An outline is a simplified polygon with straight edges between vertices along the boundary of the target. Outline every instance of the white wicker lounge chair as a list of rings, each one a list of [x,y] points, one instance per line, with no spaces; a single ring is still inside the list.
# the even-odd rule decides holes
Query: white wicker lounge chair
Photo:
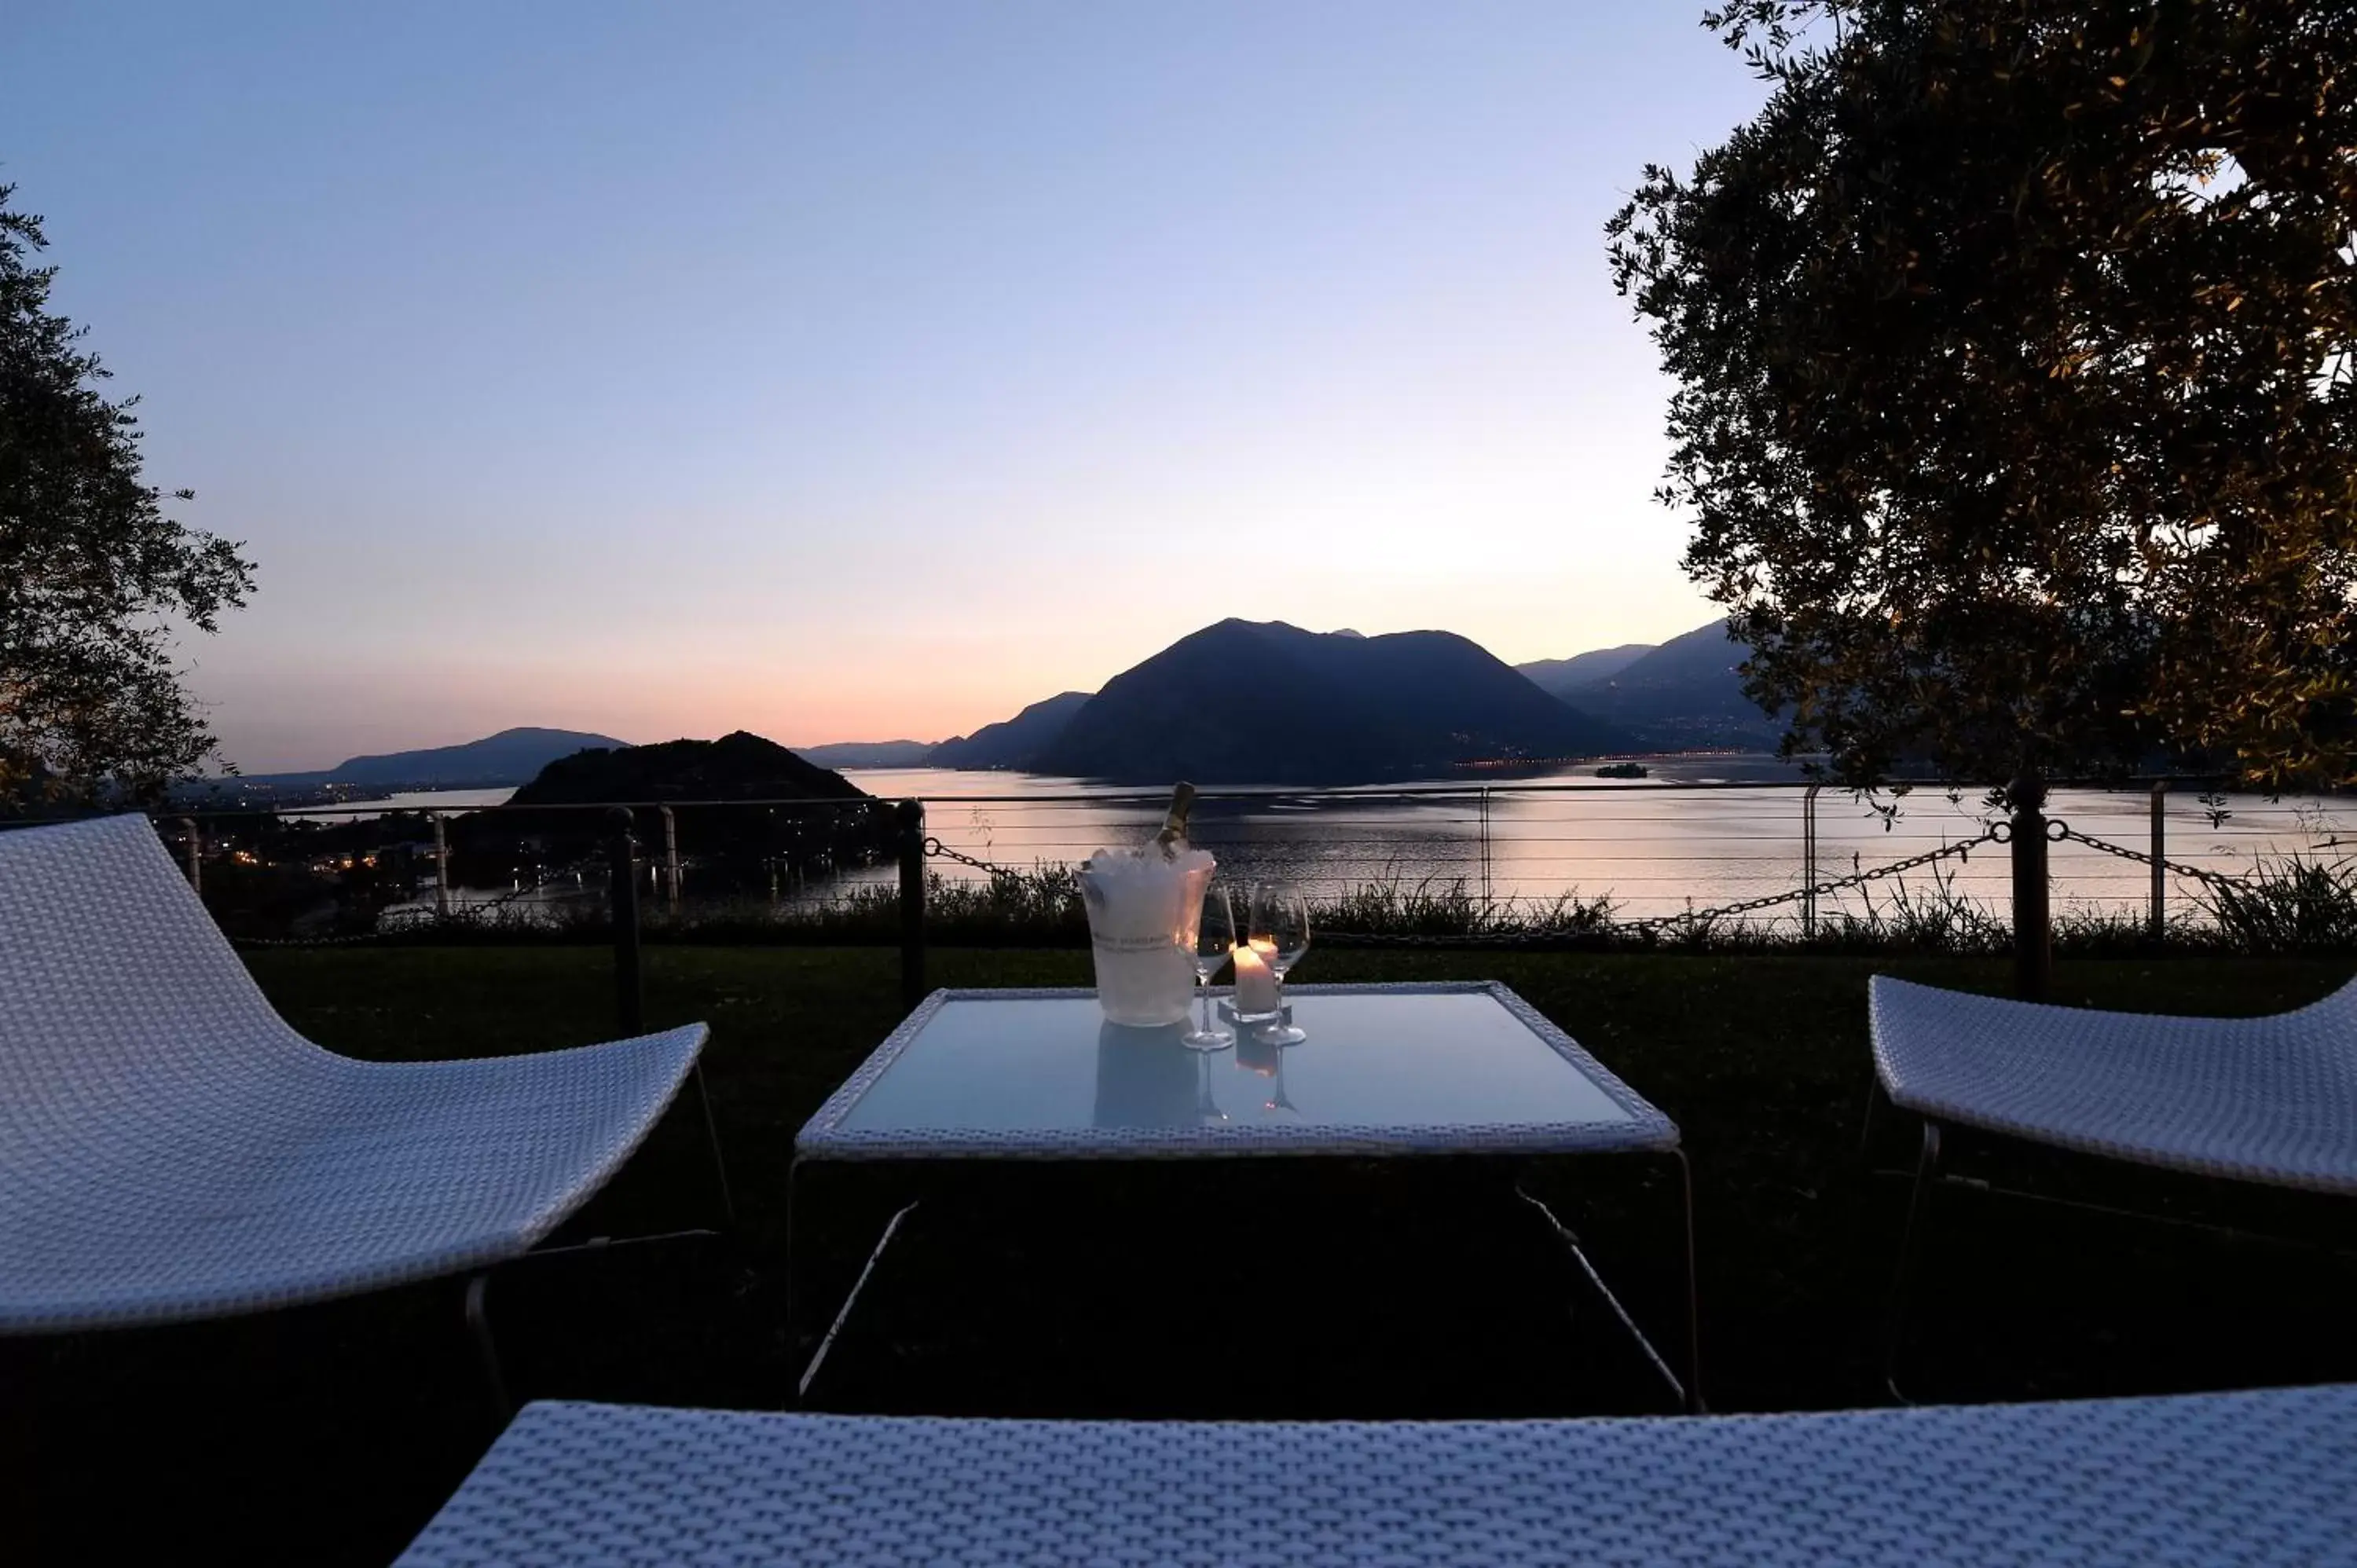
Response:
[[[2201,1018],[2093,1011],[1962,993],[1878,976],[1869,987],[1872,1047],[1880,1084],[1894,1103],[1926,1116],[2094,1154],[2212,1176],[2335,1193],[2357,1194],[2357,983],[2302,1009],[2257,1018]]]
[[[2332,1565],[2357,1563],[2357,1387],[2334,1387],[2138,1400],[1769,1416],[1457,1423],[1109,1423],[780,1415],[557,1403],[529,1405],[399,1562],[410,1568],[697,1563],[856,1565],[1100,1563],[1310,1564],[1822,1563]]]
[[[495,1059],[389,1064],[350,1060],[310,1044],[277,1016],[142,816],[0,832],[0,1333],[27,1334],[158,1324],[272,1308],[488,1267],[528,1251],[601,1187],[644,1138],[695,1065],[707,1031],[700,1025],[601,1046]]]
[[[1910,1261],[1921,1245],[1930,1187],[1939,1178],[1943,1122],[1964,1125],[2076,1151],[2207,1176],[2332,1194],[2357,1195],[2357,983],[2300,1010],[2255,1018],[2201,1018],[2081,1009],[1962,993],[1877,975],[1869,986],[1872,1048],[1879,1086],[1894,1104],[1923,1117],[1923,1137],[1888,1331],[1893,1362],[1903,1328]]]

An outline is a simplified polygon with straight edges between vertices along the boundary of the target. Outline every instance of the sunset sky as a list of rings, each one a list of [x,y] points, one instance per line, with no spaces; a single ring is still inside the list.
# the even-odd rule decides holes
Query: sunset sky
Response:
[[[81,5],[16,9],[0,48],[0,179],[48,224],[56,296],[143,406],[150,480],[199,492],[176,516],[247,542],[261,575],[253,606],[187,650],[228,757],[253,772],[542,724],[651,740],[749,728],[792,744],[963,733],[1060,689],[1090,686],[1224,615],[1367,631],[1447,627],[1513,661],[1679,633],[1713,613],[1677,571],[1684,523],[1654,504],[1664,391],[1645,335],[1610,289],[1600,228],[1651,159],[1684,166],[1755,109],[1766,91],[1698,25],[1701,0],[1498,4],[868,4]]]

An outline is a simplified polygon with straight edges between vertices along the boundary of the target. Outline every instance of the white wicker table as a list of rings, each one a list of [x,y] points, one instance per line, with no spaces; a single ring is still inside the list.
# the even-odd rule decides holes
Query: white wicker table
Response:
[[[700,1563],[829,1564],[1248,1563],[1274,1565],[1679,1564],[1807,1568],[1824,1563],[2339,1568],[2357,1563],[2357,1388],[2330,1387],[2155,1399],[1763,1416],[1458,1423],[1119,1423],[837,1417],[539,1402],[527,1408],[400,1561],[409,1568]]]
[[[1693,1353],[1691,1188],[1675,1124],[1508,988],[1497,983],[1290,986],[1292,1018],[1309,1038],[1289,1048],[1260,1044],[1243,1028],[1234,1049],[1200,1054],[1179,1043],[1187,1026],[1144,1031],[1107,1024],[1090,989],[936,991],[833,1094],[796,1137],[794,1167],[813,1161],[1177,1161],[1222,1158],[1616,1155],[1656,1155],[1676,1162],[1685,1199],[1688,1377],[1682,1383],[1639,1334],[1655,1365],[1690,1403],[1698,1402]],[[830,1329],[803,1376],[805,1389],[835,1337]],[[858,1294],[856,1285],[834,1320],[838,1329]],[[788,1246],[795,1222],[790,1175]]]

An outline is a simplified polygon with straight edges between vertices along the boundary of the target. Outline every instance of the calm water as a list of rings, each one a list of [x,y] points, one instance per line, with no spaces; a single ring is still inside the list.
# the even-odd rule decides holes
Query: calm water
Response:
[[[399,792],[382,798],[357,803],[350,808],[314,808],[296,813],[300,817],[324,822],[372,820],[393,811],[431,809],[475,808],[502,804],[516,792],[513,787]]]
[[[1675,913],[1783,891],[1806,882],[1803,790],[1789,786],[1793,771],[1768,757],[1719,757],[1654,761],[1645,781],[1600,780],[1587,768],[1516,782],[1579,788],[1517,793],[1512,784],[1437,780],[1384,788],[1446,790],[1406,799],[1372,788],[1334,795],[1236,800],[1209,795],[1196,810],[1192,834],[1235,878],[1284,877],[1326,897],[1374,882],[1452,889],[1496,901],[1609,897],[1623,918]],[[852,780],[877,796],[927,800],[927,831],[950,849],[1017,870],[1079,861],[1102,845],[1131,845],[1152,836],[1164,809],[1158,793],[1040,775],[917,768],[846,771]],[[2357,837],[2357,813],[2345,799],[2228,797],[2220,822],[2191,793],[2172,793],[2164,801],[2167,854],[2219,872],[2247,870],[2256,858],[2298,854],[2336,860]],[[1818,881],[1976,836],[1986,811],[1976,794],[1910,793],[1892,823],[1831,789],[1818,796]],[[1991,846],[1821,903],[1825,911],[1932,894],[1936,878],[2001,910],[2009,898],[2007,854]],[[2072,842],[2052,848],[2057,907],[2142,908],[2149,895],[2149,871]],[[2150,846],[2150,795],[2138,791],[2058,791],[2049,812],[2093,835],[2140,849]],[[399,809],[479,807],[503,802],[511,789],[425,791],[355,806],[354,819]],[[811,897],[895,875],[887,866],[804,891]],[[2168,885],[2172,908],[2192,909],[2198,887],[2173,875]],[[945,857],[932,866],[949,879],[977,880],[985,874]],[[535,897],[557,902],[596,891],[547,887]],[[1796,905],[1758,918],[1795,919]],[[472,903],[508,890],[461,892]],[[1677,791],[1663,783],[1729,785]]]
[[[1205,801],[1197,809],[1192,835],[1238,877],[1277,875],[1329,895],[1372,882],[1451,887],[1496,901],[1610,897],[1623,918],[1673,913],[1776,893],[1807,882],[1802,789],[1772,783],[1797,776],[1770,757],[1723,757],[1654,761],[1645,781],[1600,780],[1587,768],[1527,781],[1578,789],[1524,793],[1458,780],[1426,781],[1449,794],[1390,800],[1372,789],[1338,797]],[[871,793],[928,800],[927,831],[951,849],[1016,869],[1078,860],[1101,845],[1139,843],[1158,826],[1162,807],[1139,792],[1036,775],[891,768],[849,775]],[[2255,858],[2296,853],[2337,857],[2348,800],[2231,797],[2218,822],[2193,795],[2179,793],[2164,802],[2169,857],[2217,871],[2248,870]],[[1891,823],[1836,789],[1818,796],[1817,881],[1975,837],[1987,811],[1977,794],[1910,793]],[[2057,906],[2141,907],[2149,896],[2149,871],[2075,843],[2058,843],[2051,852]],[[2007,853],[1992,845],[1872,886],[1875,904],[1934,892],[1934,877],[2002,909],[2009,900]],[[2150,796],[2136,791],[2059,790],[2048,811],[2081,831],[2135,848],[2150,847]],[[2171,876],[2171,905],[2190,909],[2196,886]],[[943,858],[934,867],[948,877],[978,878],[982,873]],[[1667,789],[1664,783],[1728,783],[1732,788]],[[1854,912],[1869,894],[1845,896]]]

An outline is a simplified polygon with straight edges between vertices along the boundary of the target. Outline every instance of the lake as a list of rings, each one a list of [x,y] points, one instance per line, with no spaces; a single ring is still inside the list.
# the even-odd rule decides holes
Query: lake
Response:
[[[284,814],[316,821],[370,821],[394,811],[476,808],[502,804],[515,793],[514,786],[475,789],[404,791],[347,806],[292,808]]]
[[[1328,897],[1372,882],[1465,889],[1472,897],[1532,904],[1609,896],[1623,919],[1673,914],[1781,892],[1806,882],[1803,798],[1793,768],[1768,756],[1653,758],[1646,780],[1601,780],[1585,767],[1489,786],[1450,779],[1241,800],[1208,796],[1196,810],[1192,836],[1235,878],[1280,877]],[[1100,846],[1141,843],[1157,829],[1165,808],[1160,793],[1039,775],[909,768],[846,770],[846,777],[878,797],[925,799],[928,832],[951,850],[1018,871],[1080,860]],[[2221,872],[2247,871],[2256,859],[2298,854],[2338,858],[2350,801],[2319,797],[2223,797],[2218,822],[2191,792],[2165,798],[2167,852],[2171,859]],[[1986,812],[1977,793],[1910,792],[1890,822],[1837,789],[1818,795],[1818,881],[1975,837]],[[2068,841],[2051,849],[2055,908],[2143,908],[2150,886],[2147,868]],[[2009,905],[2009,855],[1994,844],[1872,886],[1876,906],[1934,891],[1934,878],[2001,911]],[[2150,843],[2148,792],[2058,790],[2049,811],[2082,832],[2139,850]],[[356,805],[347,815],[499,804],[510,789],[427,791]],[[888,865],[806,889],[808,898],[895,877]],[[2169,878],[2171,908],[2193,910],[2199,890],[2190,878]],[[951,880],[980,880],[985,873],[943,856],[931,868]],[[1865,892],[1826,897],[1820,911],[1864,910]],[[1791,922],[1799,912],[1792,904],[1753,918]],[[567,886],[541,895],[554,901],[594,892]]]
[[[1387,799],[1381,789],[1243,800],[1208,799],[1197,808],[1191,836],[1237,877],[1279,876],[1327,896],[1371,883],[1464,886],[1472,897],[1529,903],[1609,896],[1623,919],[1673,914],[1785,891],[1805,883],[1804,793],[1793,767],[1763,755],[1652,758],[1646,780],[1600,780],[1587,766],[1490,786],[1452,779],[1383,788],[1448,790],[1448,794]],[[918,768],[863,770],[847,775],[873,794],[927,800],[927,831],[949,849],[1015,869],[1081,860],[1097,846],[1135,844],[1153,835],[1163,808],[1151,793],[1034,775]],[[2191,792],[2165,799],[2168,857],[2217,872],[2247,871],[2257,858],[2306,853],[2336,857],[2347,800],[2312,797],[2224,797],[2217,821]],[[1843,791],[1827,789],[1817,797],[1817,881],[1976,837],[1988,814],[1979,793],[1910,792],[1889,822]],[[2149,870],[2072,841],[2051,848],[2055,907],[2142,908],[2149,896]],[[2143,789],[2056,791],[2048,813],[2093,836],[2140,850],[2150,844],[2150,795]],[[1992,844],[1873,886],[1875,903],[1932,892],[1934,877],[2001,910],[2009,905],[2009,852]],[[2169,898],[2179,911],[2194,908],[2198,886],[2172,875]],[[973,879],[985,874],[943,857],[933,865],[946,878]],[[1862,892],[1824,900],[1820,911],[1864,909]],[[1795,919],[1795,905],[1760,917]]]

